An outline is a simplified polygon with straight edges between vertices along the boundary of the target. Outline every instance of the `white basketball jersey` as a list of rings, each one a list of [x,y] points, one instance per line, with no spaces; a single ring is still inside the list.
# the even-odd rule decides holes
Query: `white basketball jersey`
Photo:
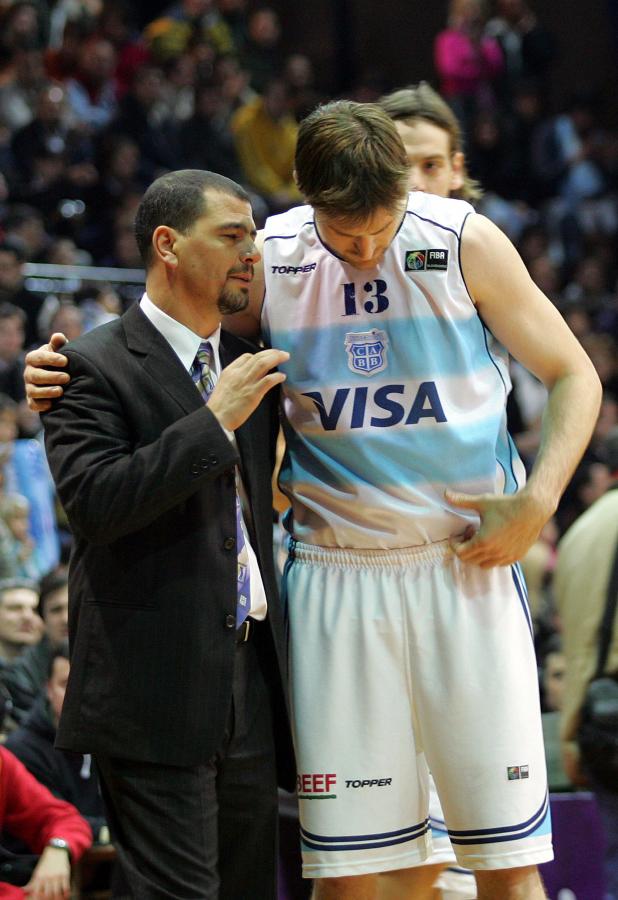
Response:
[[[293,503],[288,528],[295,538],[305,543],[350,548],[398,548],[439,541],[462,531],[476,516],[450,508],[443,497],[446,486],[468,492],[515,492],[524,482],[524,469],[506,429],[505,401],[510,387],[507,353],[482,322],[467,291],[460,265],[461,232],[472,207],[464,202],[413,191],[399,231],[377,267],[363,272],[342,260],[320,240],[311,206],[298,207],[266,221],[264,259],[266,289],[262,315],[262,330],[270,346],[290,352],[283,392],[287,451],[280,478],[281,487]]]

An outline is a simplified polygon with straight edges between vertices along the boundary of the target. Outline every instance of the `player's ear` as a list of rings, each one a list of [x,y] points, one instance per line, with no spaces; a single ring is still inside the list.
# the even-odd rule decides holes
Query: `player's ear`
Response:
[[[451,160],[452,170],[452,174],[450,186],[450,191],[455,191],[460,189],[463,187],[465,178],[465,160],[463,152],[457,151],[452,154]]]
[[[152,240],[154,255],[167,265],[176,266],[177,262],[176,248],[178,235],[175,229],[165,225],[161,225],[154,230]]]

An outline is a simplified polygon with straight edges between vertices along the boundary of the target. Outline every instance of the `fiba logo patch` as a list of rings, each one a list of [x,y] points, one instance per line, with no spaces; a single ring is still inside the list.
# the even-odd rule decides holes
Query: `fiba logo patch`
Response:
[[[405,252],[405,263],[404,267],[406,272],[415,272],[437,270],[446,270],[448,266],[448,249],[438,248],[433,249],[411,250]]]
[[[405,258],[405,271],[419,271],[425,269],[426,257],[426,252],[423,250],[416,250],[414,251],[407,251]]]
[[[507,767],[507,779],[510,781],[524,779],[529,779],[529,765],[523,765],[521,766],[513,766]]]
[[[344,343],[348,358],[348,367],[353,371],[368,376],[373,375],[385,369],[387,365],[386,356],[388,341],[386,333],[377,329],[373,329],[369,332],[361,333],[346,333]]]

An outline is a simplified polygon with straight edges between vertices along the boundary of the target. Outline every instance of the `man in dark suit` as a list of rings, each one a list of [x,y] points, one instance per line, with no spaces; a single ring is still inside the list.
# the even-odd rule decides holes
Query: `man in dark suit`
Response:
[[[220,330],[220,317],[245,308],[257,253],[250,204],[245,191],[229,179],[196,169],[162,175],[146,192],[136,216],[136,234],[147,272],[146,295],[119,320],[87,333],[66,348],[71,378],[62,400],[43,416],[49,462],[76,540],[69,571],[71,670],[57,741],[58,747],[96,755],[111,831],[134,898],[212,898],[272,900],[276,893],[276,783],[292,788],[293,767],[284,697],[285,669],[284,625],[277,599],[272,547],[272,501],[270,483],[277,424],[277,386],[285,377],[274,370],[289,354],[255,347]]]

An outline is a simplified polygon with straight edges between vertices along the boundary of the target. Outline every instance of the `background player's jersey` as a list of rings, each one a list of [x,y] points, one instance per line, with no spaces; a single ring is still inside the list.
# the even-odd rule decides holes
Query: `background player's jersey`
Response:
[[[262,314],[262,330],[270,346],[290,352],[283,392],[287,451],[279,483],[293,503],[288,529],[302,542],[326,546],[365,548],[397,548],[438,541],[461,532],[474,515],[451,509],[442,497],[446,486],[468,492],[513,492],[524,483],[523,467],[506,429],[505,403],[510,384],[507,353],[484,326],[467,291],[460,267],[460,241],[465,219],[474,210],[466,203],[413,191],[399,231],[376,269],[361,271],[340,259],[321,242],[310,206],[299,207],[269,219],[265,227],[264,262],[266,290]]]

